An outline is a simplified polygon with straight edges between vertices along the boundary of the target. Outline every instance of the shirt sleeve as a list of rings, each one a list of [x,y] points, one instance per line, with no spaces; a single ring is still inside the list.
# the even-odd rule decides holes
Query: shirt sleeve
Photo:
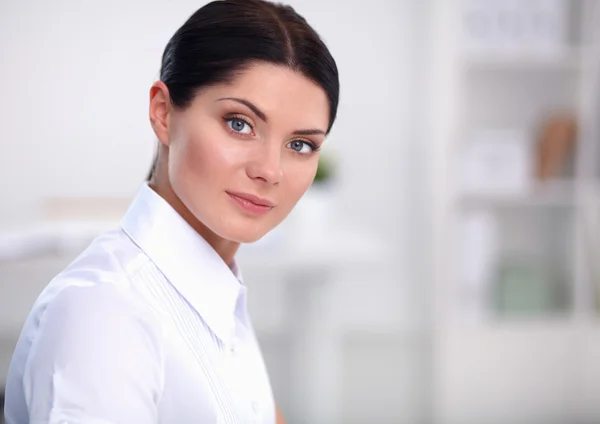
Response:
[[[111,284],[99,284],[94,286],[70,287],[60,292],[48,305],[42,317],[25,366],[23,382],[25,395],[31,423],[151,424],[157,422],[157,406],[162,390],[162,355],[158,327],[139,306],[125,295],[121,289]]]

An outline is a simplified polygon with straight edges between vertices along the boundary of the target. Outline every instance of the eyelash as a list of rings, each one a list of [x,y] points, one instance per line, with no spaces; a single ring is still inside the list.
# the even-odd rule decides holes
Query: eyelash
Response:
[[[235,120],[243,122],[250,127],[252,131],[254,131],[254,127],[250,121],[249,123],[249,120],[242,116],[238,115],[228,115],[223,118],[223,119],[226,124],[230,123],[230,122]],[[248,136],[247,134],[243,134],[233,130],[227,125],[226,126],[228,131],[238,136]]]
[[[238,115],[229,115],[222,118],[226,124],[234,120],[238,120],[244,123],[250,127],[253,132],[255,127],[249,122],[249,120],[242,116]],[[321,147],[312,142],[308,140],[302,139],[297,139],[290,141],[290,143],[294,141],[300,141],[308,145],[312,150],[311,154],[320,151]],[[245,137],[250,136],[233,130],[227,124],[226,126],[227,130],[231,133],[239,137]],[[295,153],[302,156],[306,156],[306,153],[300,153],[296,151],[292,150]]]

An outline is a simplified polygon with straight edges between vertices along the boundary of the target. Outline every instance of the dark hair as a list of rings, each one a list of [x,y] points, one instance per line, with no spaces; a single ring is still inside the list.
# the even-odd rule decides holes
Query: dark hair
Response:
[[[168,87],[172,104],[179,109],[189,105],[200,88],[214,84],[230,82],[240,72],[257,62],[264,62],[286,66],[302,74],[323,88],[328,98],[330,114],[327,132],[331,129],[336,117],[339,95],[339,80],[337,66],[328,49],[313,28],[292,7],[261,0],[222,0],[209,3],[194,13],[173,36],[168,43],[163,54],[160,79]],[[148,178],[152,176],[156,163],[156,158]]]

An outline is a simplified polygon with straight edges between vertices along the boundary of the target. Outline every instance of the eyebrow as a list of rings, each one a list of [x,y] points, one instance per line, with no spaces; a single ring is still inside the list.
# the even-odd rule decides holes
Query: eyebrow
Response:
[[[219,99],[216,101],[226,101],[224,100],[234,101],[243,105],[247,107],[257,116],[266,123],[268,122],[268,119],[264,112],[263,112],[255,105],[251,102],[245,99],[241,98],[229,97]],[[305,136],[314,135],[326,135],[326,132],[320,129],[304,129],[300,130],[297,130],[292,133],[295,135],[301,135]]]
[[[307,129],[303,130],[297,130],[292,133],[295,135],[301,135],[305,136],[316,135],[326,135],[325,131],[318,129]]]
[[[265,114],[255,105],[251,102],[245,99],[239,98],[228,97],[226,98],[221,98],[216,101],[221,101],[228,100],[237,102],[244,105],[250,109],[256,115],[262,120],[266,123],[268,120]]]

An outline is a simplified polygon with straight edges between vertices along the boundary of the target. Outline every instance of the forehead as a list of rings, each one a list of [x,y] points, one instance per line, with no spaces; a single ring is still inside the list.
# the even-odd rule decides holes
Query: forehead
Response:
[[[229,84],[218,84],[207,88],[198,93],[203,102],[214,102],[219,99],[229,97],[242,98],[251,102],[260,109],[269,119],[269,123],[301,125],[305,127],[327,129],[329,118],[329,106],[327,96],[323,88],[302,74],[287,67],[260,63],[252,66],[238,73]]]

